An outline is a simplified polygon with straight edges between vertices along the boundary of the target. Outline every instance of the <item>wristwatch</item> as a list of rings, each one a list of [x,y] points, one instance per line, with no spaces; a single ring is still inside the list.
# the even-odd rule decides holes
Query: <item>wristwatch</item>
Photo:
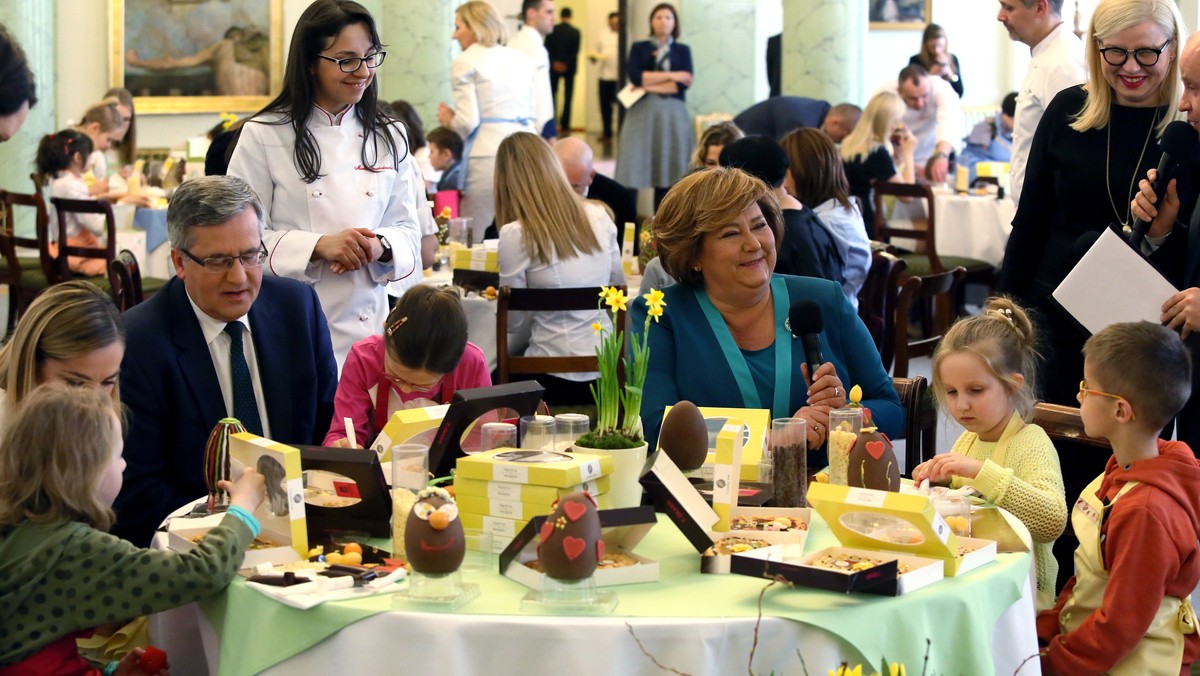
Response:
[[[378,238],[383,250],[382,254],[379,256],[378,261],[381,263],[388,263],[392,261],[393,257],[393,249],[385,237],[379,236]]]

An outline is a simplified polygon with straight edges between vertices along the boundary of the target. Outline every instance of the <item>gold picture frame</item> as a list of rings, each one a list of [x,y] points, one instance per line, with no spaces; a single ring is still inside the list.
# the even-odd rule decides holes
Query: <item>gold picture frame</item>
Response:
[[[111,0],[110,34],[111,38],[110,64],[111,86],[128,88],[133,94],[138,114],[205,113],[235,111],[256,111],[265,106],[282,87],[283,61],[283,0]]]
[[[932,21],[932,0],[868,0],[869,25],[871,30],[923,30],[927,24]]]

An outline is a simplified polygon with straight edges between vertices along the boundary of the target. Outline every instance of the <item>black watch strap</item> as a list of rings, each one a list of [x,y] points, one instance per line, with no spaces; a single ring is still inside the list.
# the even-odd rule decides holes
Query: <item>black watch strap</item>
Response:
[[[385,237],[381,236],[378,237],[384,252],[379,257],[378,261],[382,263],[390,263],[393,258],[393,249]]]

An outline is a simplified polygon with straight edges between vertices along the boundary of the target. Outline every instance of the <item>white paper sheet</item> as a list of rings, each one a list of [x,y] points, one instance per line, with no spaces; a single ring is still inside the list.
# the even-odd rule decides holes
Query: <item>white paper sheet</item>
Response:
[[[629,83],[617,93],[617,98],[621,105],[627,109],[631,107],[636,103],[644,96],[646,92],[643,88],[634,86],[632,83]]]
[[[1177,291],[1152,265],[1136,252],[1111,229],[1106,229],[1053,293],[1053,298],[1087,330],[1093,334],[1114,323],[1140,321],[1160,323],[1161,305]]]

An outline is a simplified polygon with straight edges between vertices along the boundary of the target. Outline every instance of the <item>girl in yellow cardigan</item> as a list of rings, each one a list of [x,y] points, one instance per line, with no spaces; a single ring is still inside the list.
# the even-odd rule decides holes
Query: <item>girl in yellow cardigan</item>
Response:
[[[1034,328],[1025,311],[1007,298],[991,298],[981,314],[958,320],[943,338],[934,354],[932,368],[934,390],[940,404],[966,429],[948,453],[938,455],[913,469],[913,480],[973,487],[987,500],[1009,511],[1023,522],[1033,537],[1036,568],[1038,609],[1050,607],[1054,599],[1057,564],[1050,548],[1066,526],[1067,510],[1058,455],[1050,439],[1040,427],[1024,422],[1032,411],[1036,390],[1034,378],[1037,357]]]

